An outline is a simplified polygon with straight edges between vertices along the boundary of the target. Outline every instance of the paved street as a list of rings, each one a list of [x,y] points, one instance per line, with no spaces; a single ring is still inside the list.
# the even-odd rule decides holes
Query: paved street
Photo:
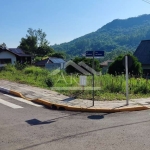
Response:
[[[121,150],[148,150],[150,147],[150,110],[143,111],[125,112],[108,114],[104,113],[87,113],[73,112],[53,110],[47,109],[40,105],[36,105],[32,103],[25,103],[24,99],[9,96],[2,93],[0,93],[0,150],[42,150],[83,150]]]

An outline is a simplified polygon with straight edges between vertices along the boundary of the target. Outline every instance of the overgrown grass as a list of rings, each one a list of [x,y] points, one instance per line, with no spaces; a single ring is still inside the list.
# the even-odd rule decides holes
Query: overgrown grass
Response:
[[[88,99],[92,99],[92,90],[84,90],[83,92],[83,88],[79,85],[79,76],[77,75],[68,75],[64,72],[55,73],[47,70],[46,69],[33,66],[28,66],[24,69],[18,70],[13,66],[8,64],[5,68],[0,71],[0,79],[3,79],[17,82],[48,89],[52,89],[51,87],[60,93],[70,96],[79,98]],[[125,96],[125,77],[124,75],[118,76],[114,76],[107,74],[108,75],[99,76],[95,76],[95,87],[99,87],[99,89],[95,91],[95,99],[98,100],[121,100],[126,99]],[[130,77],[129,82],[129,97],[132,98],[149,97],[150,95],[150,80],[147,79]],[[87,79],[87,84],[85,88],[91,87],[92,89],[92,76],[88,76]],[[69,88],[71,90],[66,90],[65,88]],[[73,88],[77,88],[74,91]]]

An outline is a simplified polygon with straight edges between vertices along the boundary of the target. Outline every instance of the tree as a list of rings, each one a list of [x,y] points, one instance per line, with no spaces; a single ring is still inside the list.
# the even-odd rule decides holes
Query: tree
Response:
[[[117,50],[113,50],[110,52],[105,52],[105,57],[100,59],[101,63],[102,62],[109,60],[113,60],[117,57],[121,55],[132,54],[133,54],[133,51],[124,50],[116,49]]]
[[[49,44],[49,43],[46,39],[46,33],[41,30],[43,29],[34,30],[31,28],[30,28],[26,31],[29,33],[25,36],[28,37],[35,37],[37,40],[37,46],[39,47],[44,46],[48,46]]]
[[[30,27],[27,31],[27,33],[26,37],[21,39],[20,45],[18,47],[22,49],[27,53],[31,54],[35,57],[36,56],[43,57],[49,54],[54,52],[54,50],[49,46],[49,42],[46,39],[46,33],[41,30],[43,29],[34,30],[31,28]]]
[[[6,44],[5,43],[1,43],[3,44],[0,44],[0,47],[3,48],[7,48]]]
[[[51,57],[54,57],[61,58],[65,59],[65,53],[61,52],[58,52],[51,54]]]
[[[37,45],[37,41],[36,37],[32,36],[28,36],[27,38],[22,38],[19,46],[18,47],[24,50],[24,52],[28,54],[33,54],[31,55],[36,56],[37,52],[37,47],[38,49]]]
[[[50,46],[44,45],[39,47],[38,47],[36,51],[36,53],[39,57],[43,57],[54,52],[54,51]]]
[[[115,60],[109,67],[108,72],[109,74],[118,75],[124,73],[125,73],[125,68],[123,64],[123,59],[125,55],[121,55],[119,56],[115,59]],[[141,64],[136,57],[131,54],[128,54],[128,57],[129,55],[132,59],[132,65],[129,69],[129,73],[133,75],[137,75],[142,74],[142,66]]]

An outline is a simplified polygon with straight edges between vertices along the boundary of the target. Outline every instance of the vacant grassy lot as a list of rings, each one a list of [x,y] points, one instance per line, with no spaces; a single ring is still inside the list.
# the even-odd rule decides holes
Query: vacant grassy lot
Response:
[[[51,72],[41,68],[32,66],[25,67],[24,69],[17,69],[13,66],[12,65],[8,65],[8,66],[1,70],[0,73],[0,79],[3,79],[17,82],[30,85],[48,89],[55,90],[61,93],[69,96],[73,96],[79,98],[88,99],[92,99],[92,90],[85,90],[83,92],[83,88],[79,85],[79,76],[77,75],[68,75],[64,72]],[[125,79],[124,75],[120,76],[113,76],[106,74],[108,75],[99,76],[95,76],[95,87],[99,89],[95,91],[95,99],[98,100],[120,100],[125,99]],[[130,76],[129,83],[130,94],[129,97],[132,98],[149,97],[150,95],[150,80],[145,79],[141,78],[135,78]],[[92,89],[92,76],[88,76],[87,79],[87,84],[85,88],[90,88]],[[68,89],[70,90],[65,90]]]

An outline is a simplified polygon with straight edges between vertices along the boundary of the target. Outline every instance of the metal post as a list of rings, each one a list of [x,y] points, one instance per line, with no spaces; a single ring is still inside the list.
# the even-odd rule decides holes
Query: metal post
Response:
[[[126,76],[126,105],[129,105],[128,94],[128,56],[125,56],[125,62]]]
[[[93,75],[93,107],[94,105],[94,94],[95,96],[94,89],[94,72]],[[92,67],[94,70],[94,59],[95,51],[93,51],[93,62]]]

